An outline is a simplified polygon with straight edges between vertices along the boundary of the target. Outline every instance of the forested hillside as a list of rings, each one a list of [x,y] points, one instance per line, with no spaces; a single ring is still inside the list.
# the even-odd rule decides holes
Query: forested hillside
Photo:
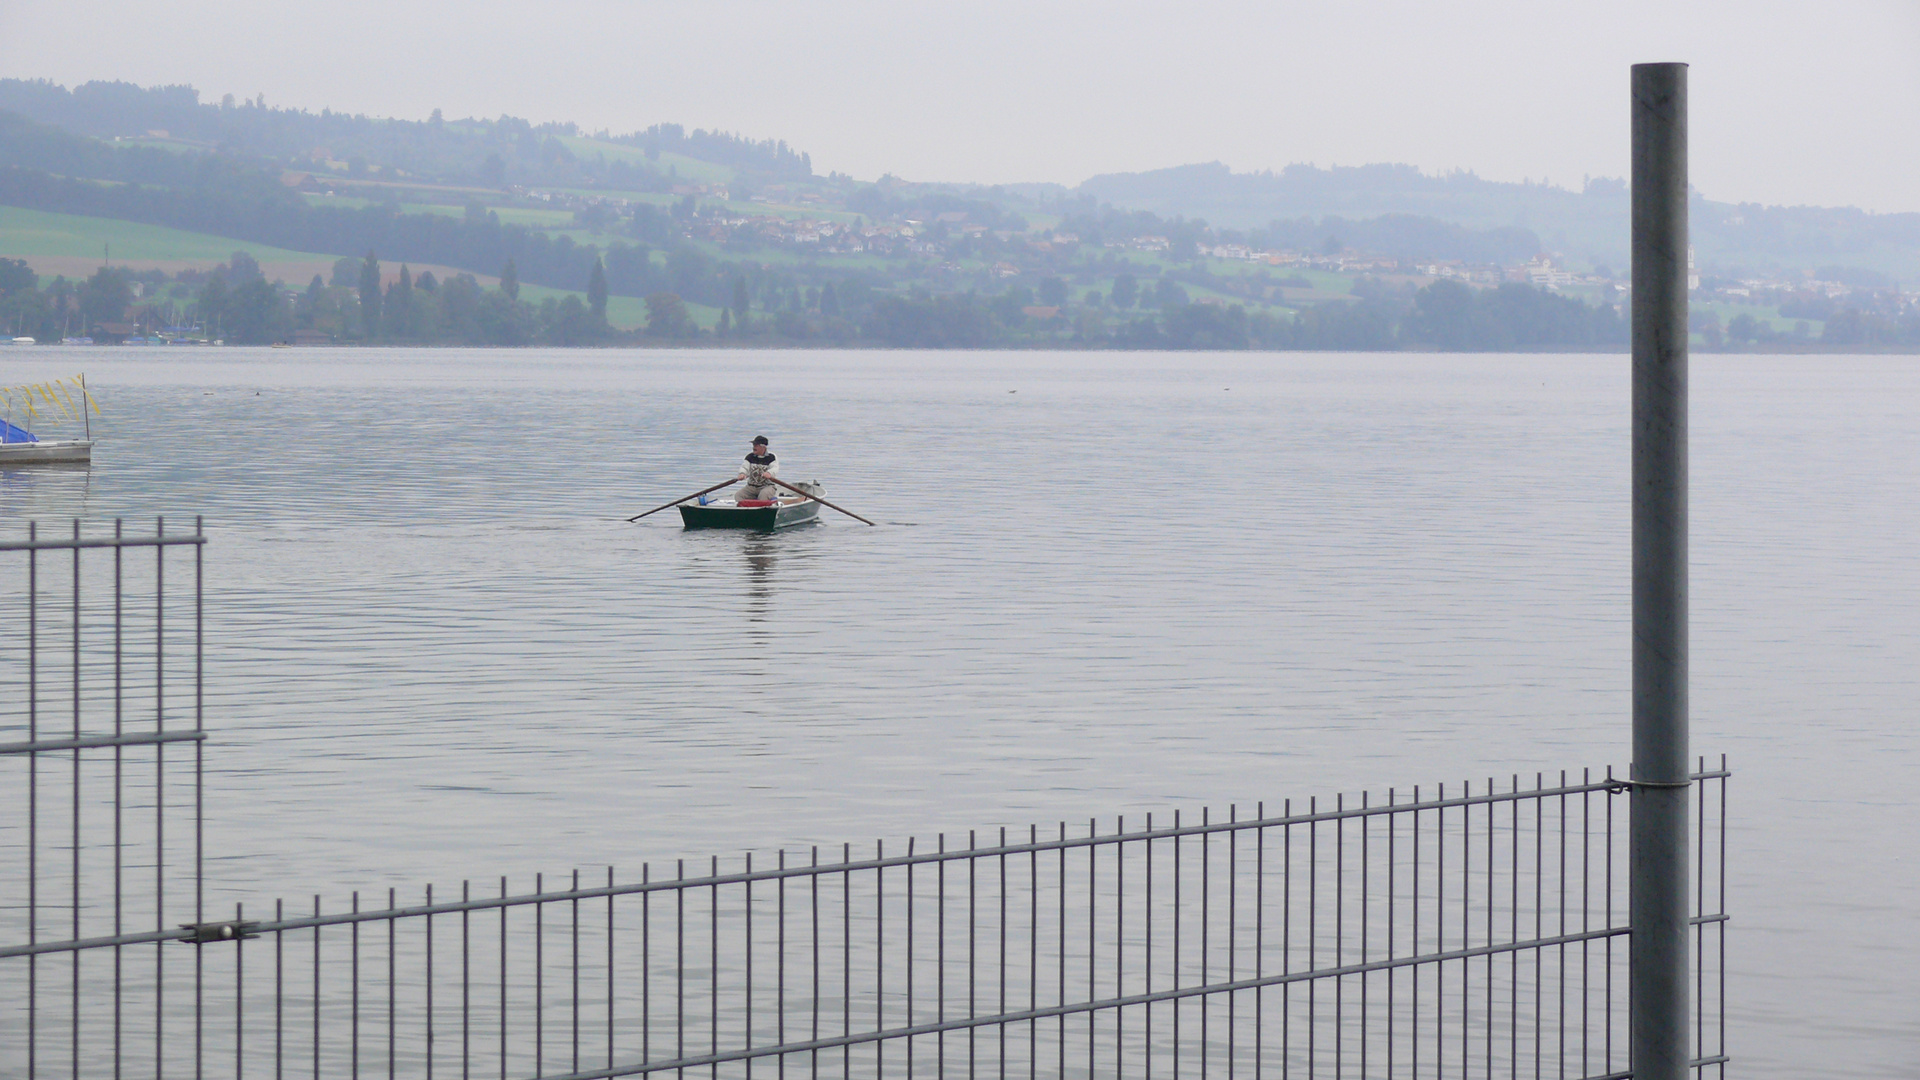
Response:
[[[1118,207],[1199,217],[1230,228],[1252,228],[1280,220],[1311,223],[1325,218],[1376,219],[1384,215],[1412,215],[1476,229],[1524,228],[1538,235],[1546,247],[1577,263],[1621,267],[1627,262],[1629,202],[1624,180],[1584,177],[1576,189],[1543,182],[1500,183],[1463,172],[1432,176],[1405,164],[1322,168],[1298,164],[1276,172],[1237,173],[1216,162],[1137,173],[1097,176],[1075,190]],[[1699,268],[1724,277],[1779,276],[1784,274],[1838,268],[1841,276],[1878,275],[1886,279],[1920,280],[1920,214],[1873,214],[1850,208],[1774,207],[1716,201],[1696,193],[1690,217]]]
[[[32,240],[0,231],[0,255],[24,260],[40,279],[89,276],[112,251],[112,223],[194,238],[193,249],[238,251],[234,259],[166,258],[114,268],[168,286],[167,333],[212,335],[227,313],[202,306],[206,272],[236,289],[259,262],[248,245],[291,253],[302,279],[278,282],[279,314],[251,321],[257,333],[295,333],[330,340],[613,340],[642,321],[654,339],[954,345],[1212,348],[1599,348],[1623,344],[1620,268],[1557,251],[1563,236],[1499,215],[1502,185],[1393,167],[1236,176],[1215,165],[1090,181],[1076,192],[1051,185],[988,187],[814,175],[809,156],[780,142],[662,124],[622,135],[510,118],[407,121],[269,107],[263,100],[203,102],[192,88],[0,81],[0,205],[74,224]],[[1905,302],[1869,269],[1838,266],[1831,281],[1764,283],[1703,309],[1702,343],[1816,341],[1840,309],[1867,313],[1875,340],[1894,337]],[[39,280],[41,319],[16,289],[13,326],[69,337],[81,302]],[[1625,192],[1598,181],[1579,194],[1526,185],[1530,206],[1576,205],[1602,225]],[[464,277],[509,305],[483,321],[435,306],[472,291],[441,279]],[[505,283],[572,297],[572,315],[523,302]],[[371,284],[326,269],[341,258],[381,268]],[[1278,192],[1283,213],[1260,220],[1245,209]],[[404,268],[436,267],[420,291]],[[384,303],[402,283],[420,302]],[[82,233],[106,238],[94,246],[59,238]],[[375,309],[421,312],[397,322]]]

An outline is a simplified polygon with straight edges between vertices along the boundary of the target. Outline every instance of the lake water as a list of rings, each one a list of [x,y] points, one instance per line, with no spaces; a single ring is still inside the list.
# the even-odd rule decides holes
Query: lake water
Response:
[[[0,354],[0,383],[85,372],[107,410],[92,470],[5,473],[4,520],[207,518],[209,904],[369,889],[692,855],[1168,810],[1626,762],[1629,743],[1628,373],[1625,357],[793,352],[21,350]],[[1734,765],[1729,998],[1736,1071],[1758,1077],[1911,1075],[1919,1041],[1920,735],[1920,366],[1911,357],[1697,357],[1693,363],[1693,745]],[[788,479],[820,477],[833,500],[881,523],[873,529],[828,512],[824,524],[774,536],[684,532],[671,512],[629,526],[622,518],[729,476],[751,435],[769,434]]]

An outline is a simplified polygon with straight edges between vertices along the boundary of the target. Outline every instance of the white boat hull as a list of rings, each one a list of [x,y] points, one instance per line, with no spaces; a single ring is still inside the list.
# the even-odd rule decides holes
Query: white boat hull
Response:
[[[35,442],[22,442],[0,443],[0,465],[43,463],[90,463],[91,450],[94,444],[93,440],[42,440]]]

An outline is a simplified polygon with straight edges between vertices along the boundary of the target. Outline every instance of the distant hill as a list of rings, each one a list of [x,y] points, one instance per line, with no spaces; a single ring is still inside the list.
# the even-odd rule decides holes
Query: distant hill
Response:
[[[598,151],[581,145],[581,131],[572,123],[535,124],[519,118],[445,120],[438,113],[424,121],[393,120],[353,114],[268,107],[264,100],[203,102],[190,86],[141,87],[125,82],[91,82],[68,89],[44,80],[0,79],[0,110],[91,138],[185,150],[206,150],[272,161],[288,167],[351,169],[355,176],[381,174],[449,183],[574,185],[613,183],[665,190],[671,186],[673,155],[722,166],[769,182],[810,178],[811,160],[781,142],[660,124],[643,131],[601,138],[609,145]]]
[[[1304,218],[1368,219],[1391,214],[1419,215],[1480,230],[1515,226],[1533,231],[1548,249],[1575,261],[1623,270],[1628,263],[1629,195],[1624,180],[1590,178],[1578,192],[1544,183],[1512,183],[1487,180],[1466,171],[1432,176],[1412,166],[1388,164],[1324,168],[1295,164],[1280,171],[1237,173],[1215,161],[1144,172],[1101,175],[1081,183],[1075,192],[1121,208],[1204,219],[1211,225],[1247,229]],[[1718,202],[1695,196],[1691,224],[1701,269],[1729,274],[1837,269],[1841,278],[1920,280],[1920,214],[1872,214],[1851,208],[1775,207]]]
[[[271,107],[264,100],[204,102],[193,88],[0,81],[0,256],[38,284],[0,297],[0,323],[63,337],[74,310],[93,311],[119,295],[95,282],[138,273],[143,287],[196,288],[209,273],[249,292],[246,339],[289,328],[361,340],[597,343],[645,315],[651,340],[696,338],[935,347],[1004,345],[1154,348],[1611,348],[1622,344],[1629,194],[1621,180],[1589,179],[1579,191],[1387,165],[1238,174],[1218,163],[1096,177],[1073,189],[1051,184],[970,185],[814,174],[809,155],[782,142],[660,124],[625,135],[511,118],[401,120]],[[1920,348],[1920,304],[1887,285],[1920,280],[1920,217],[1838,209],[1737,206],[1698,198],[1691,219],[1700,275],[1693,327],[1703,346]],[[223,325],[225,299],[214,295],[186,305],[203,327]],[[359,280],[375,263],[403,268],[395,281]],[[434,297],[413,307],[408,266]],[[84,272],[92,307],[67,304]]]

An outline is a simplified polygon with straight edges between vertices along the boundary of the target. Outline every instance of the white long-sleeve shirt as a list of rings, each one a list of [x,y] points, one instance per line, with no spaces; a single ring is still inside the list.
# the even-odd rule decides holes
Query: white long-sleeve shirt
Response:
[[[768,453],[763,455],[746,455],[741,472],[749,486],[758,487],[769,486],[766,477],[778,477],[778,467],[776,455]]]

